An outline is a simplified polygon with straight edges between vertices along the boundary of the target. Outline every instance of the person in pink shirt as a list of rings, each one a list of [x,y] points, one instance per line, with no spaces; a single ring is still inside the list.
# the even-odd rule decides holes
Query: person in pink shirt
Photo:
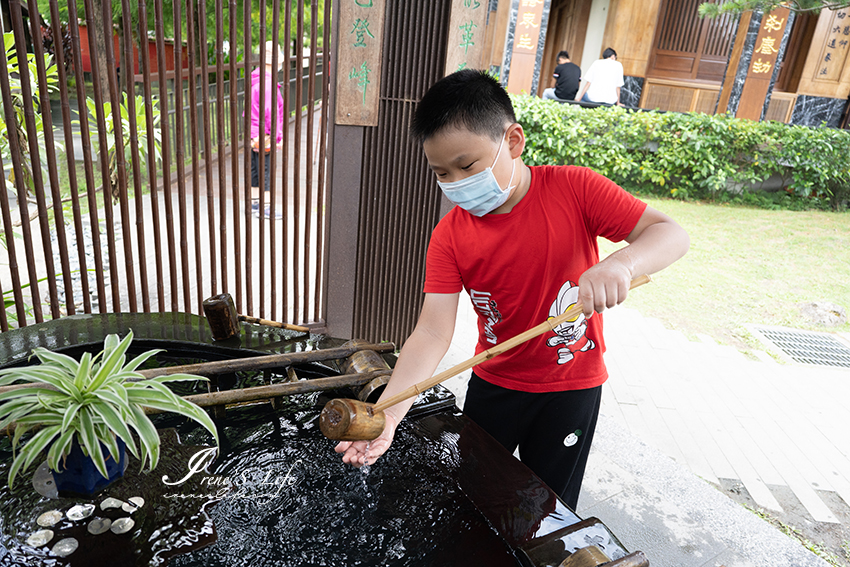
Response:
[[[281,85],[277,85],[276,109],[272,93],[275,81],[272,57],[275,47],[274,42],[268,41],[265,45],[264,65],[265,75],[261,82],[261,67],[256,68],[251,75],[251,177],[253,208],[257,213],[259,209],[260,131],[260,124],[264,123],[264,182],[265,191],[270,191],[270,149],[280,144],[283,137],[283,130],[285,126],[284,115],[284,104]],[[278,47],[277,65],[278,70],[282,67],[284,58]],[[261,88],[264,88],[263,99],[265,110],[261,120],[261,109],[260,102]],[[273,121],[276,129],[276,143],[271,143]]]

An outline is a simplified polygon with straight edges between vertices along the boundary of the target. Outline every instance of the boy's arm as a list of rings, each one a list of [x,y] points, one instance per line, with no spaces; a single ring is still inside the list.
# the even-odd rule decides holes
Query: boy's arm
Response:
[[[579,279],[579,297],[584,307],[584,314],[589,317],[594,312],[600,312],[607,308],[613,307],[626,299],[631,279],[643,274],[652,274],[668,266],[680,258],[687,252],[689,245],[689,238],[684,229],[670,217],[648,206],[634,228],[625,240],[630,243],[587,270]]]
[[[391,378],[380,399],[386,399],[413,385],[431,377],[448,349],[453,335],[457,312],[459,293],[449,294],[440,294],[428,293],[425,298],[416,327],[405,343],[400,353]],[[396,427],[415,401],[414,397],[385,409],[386,425],[383,433],[370,443],[364,441],[339,443],[335,450],[343,454],[343,461],[358,467],[365,464],[372,464],[387,450],[392,442]],[[368,445],[368,463],[365,460]]]

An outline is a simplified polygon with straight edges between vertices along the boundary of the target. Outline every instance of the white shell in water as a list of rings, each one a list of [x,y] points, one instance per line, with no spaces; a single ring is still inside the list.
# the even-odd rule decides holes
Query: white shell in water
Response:
[[[130,518],[119,518],[113,522],[111,527],[111,531],[116,534],[122,534],[127,532],[132,529],[134,525],[134,521]]]
[[[27,538],[26,543],[33,547],[40,547],[47,544],[52,540],[54,536],[54,531],[47,529],[43,529],[37,531],[33,533]]]
[[[125,503],[121,506],[122,510],[128,513],[132,513],[134,512],[143,506],[145,502],[143,498],[137,496],[135,497],[130,497],[127,503]]]
[[[91,516],[95,509],[95,504],[82,504],[80,505],[76,505],[72,507],[68,510],[66,514],[69,519],[75,521],[81,520]]]
[[[63,519],[63,515],[60,511],[56,510],[52,510],[42,514],[38,517],[36,521],[39,526],[44,527],[49,527],[53,526]]]
[[[106,518],[94,517],[89,523],[87,527],[88,532],[93,535],[97,535],[102,534],[110,530],[112,523],[110,519]]]
[[[56,543],[51,550],[52,553],[60,557],[66,557],[74,552],[78,548],[79,544],[77,540],[73,538],[64,538]]]
[[[111,497],[107,497],[100,505],[101,510],[106,510],[112,508],[121,508],[124,502],[118,499]]]

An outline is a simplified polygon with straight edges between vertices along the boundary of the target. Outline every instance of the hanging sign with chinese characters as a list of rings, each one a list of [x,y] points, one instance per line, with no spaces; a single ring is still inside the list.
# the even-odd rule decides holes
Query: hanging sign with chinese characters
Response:
[[[840,81],[848,55],[850,39],[850,8],[840,8],[832,12],[825,44],[820,55],[815,80]]]
[[[788,22],[790,12],[787,8],[781,7],[763,15],[756,39],[749,68],[741,95],[741,100],[735,117],[761,120],[764,104],[776,66],[778,55]]]
[[[343,125],[375,126],[378,122],[379,99],[381,75],[383,32],[386,0],[341,0],[338,5],[339,23],[339,39],[337,47],[336,74],[336,108],[335,123]]]
[[[452,0],[452,4],[447,47],[445,74],[447,75],[459,70],[468,68],[477,69],[481,68],[484,40],[484,33],[487,22],[489,0]]]
[[[540,38],[545,0],[518,0],[518,8],[513,37],[513,44],[508,81],[506,89],[509,93],[516,94],[525,93],[530,94],[534,80],[534,75],[537,59],[538,43]]]

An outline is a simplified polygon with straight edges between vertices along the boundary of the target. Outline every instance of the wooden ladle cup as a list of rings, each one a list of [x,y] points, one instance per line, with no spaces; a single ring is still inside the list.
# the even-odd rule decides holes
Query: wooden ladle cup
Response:
[[[417,395],[434,386],[506,351],[546,332],[552,330],[559,325],[576,318],[583,310],[582,303],[577,303],[565,312],[538,325],[420,383],[416,384],[389,398],[374,405],[352,399],[334,399],[326,404],[320,415],[320,429],[328,439],[349,441],[360,440],[373,440],[381,434],[385,426],[384,410],[400,402]],[[631,290],[652,280],[648,275],[642,275],[632,280],[630,286]]]

